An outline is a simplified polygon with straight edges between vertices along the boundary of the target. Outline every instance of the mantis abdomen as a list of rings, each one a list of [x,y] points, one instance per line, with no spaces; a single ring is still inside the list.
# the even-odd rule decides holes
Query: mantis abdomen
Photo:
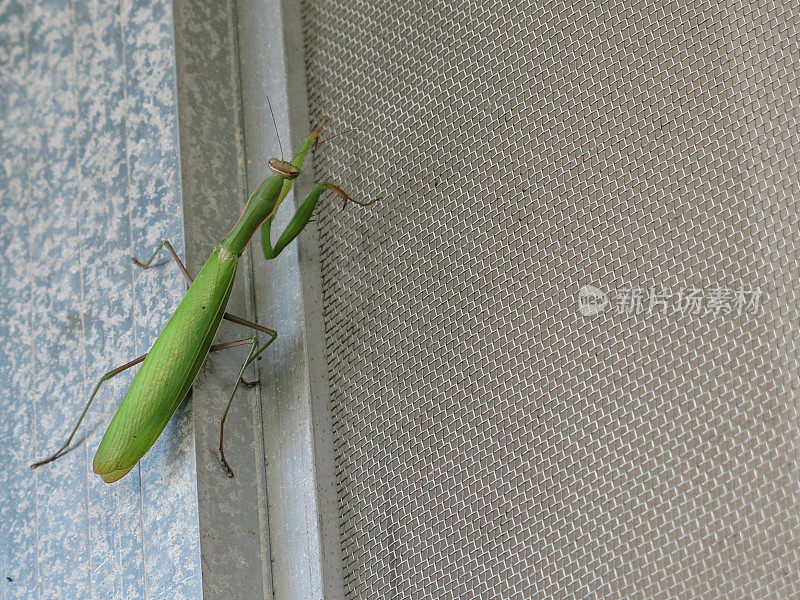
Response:
[[[231,291],[238,263],[238,256],[218,247],[212,253],[146,357],[104,435],[93,462],[93,470],[106,482],[113,482],[126,475],[154,443],[188,392],[199,369],[206,357],[221,322]]]

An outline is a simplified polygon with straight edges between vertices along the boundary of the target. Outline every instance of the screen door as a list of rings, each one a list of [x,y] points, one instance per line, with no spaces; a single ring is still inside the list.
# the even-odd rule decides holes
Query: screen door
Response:
[[[304,40],[312,124],[328,119],[336,138],[318,148],[315,176],[336,181],[363,200],[383,196],[369,211],[328,203],[319,211],[319,230],[336,483],[346,598],[625,599],[794,598],[800,593],[798,497],[798,212],[800,9],[789,2],[528,1],[312,0],[304,4]]]

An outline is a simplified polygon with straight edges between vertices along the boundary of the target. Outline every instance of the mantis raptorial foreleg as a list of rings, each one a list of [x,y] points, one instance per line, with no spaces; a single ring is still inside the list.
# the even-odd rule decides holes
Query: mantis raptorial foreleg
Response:
[[[361,202],[352,198],[341,188],[329,182],[320,182],[314,186],[308,196],[297,210],[273,247],[271,241],[270,229],[275,216],[274,214],[267,218],[261,227],[262,235],[262,251],[265,259],[272,259],[278,256],[283,249],[296,238],[308,223],[322,194],[327,190],[333,191],[343,199],[345,205],[349,202],[362,206],[367,206],[379,200],[379,197],[367,202]]]

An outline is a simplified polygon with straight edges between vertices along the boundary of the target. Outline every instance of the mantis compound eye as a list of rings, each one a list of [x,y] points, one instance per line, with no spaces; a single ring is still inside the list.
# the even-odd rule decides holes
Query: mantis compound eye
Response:
[[[283,160],[272,158],[268,164],[271,171],[276,174],[287,179],[294,179],[298,177],[301,170],[289,162]]]

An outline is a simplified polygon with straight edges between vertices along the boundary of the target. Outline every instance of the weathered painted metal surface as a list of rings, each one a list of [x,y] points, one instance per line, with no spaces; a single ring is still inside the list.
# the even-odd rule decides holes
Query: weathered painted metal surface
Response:
[[[186,405],[134,472],[116,484],[107,485],[91,472],[91,457],[132,374],[125,373],[105,386],[82,431],[83,444],[55,463],[31,472],[27,464],[51,452],[64,437],[97,379],[107,370],[147,350],[184,291],[184,283],[171,268],[139,272],[130,262],[130,255],[145,256],[165,237],[182,249],[183,239],[172,6],[169,0],[116,1],[98,0],[0,0],[0,367],[0,599],[33,598],[64,599],[102,598],[193,599],[201,597],[199,532],[193,435]]]

